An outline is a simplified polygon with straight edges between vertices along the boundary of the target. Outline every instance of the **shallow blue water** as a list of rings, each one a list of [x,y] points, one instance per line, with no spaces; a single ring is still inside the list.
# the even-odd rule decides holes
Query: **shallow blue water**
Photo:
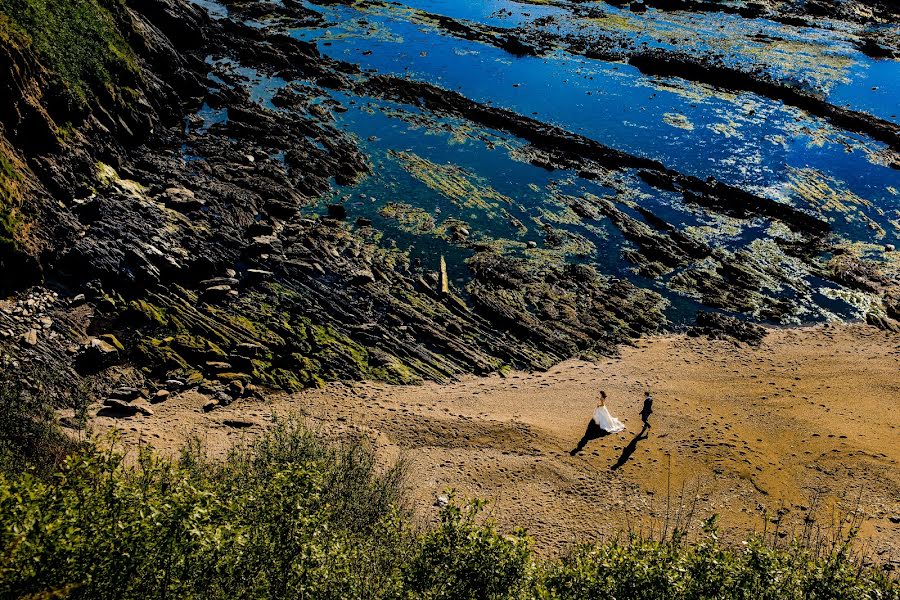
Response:
[[[702,178],[711,176],[763,196],[821,212],[847,241],[897,243],[900,235],[900,170],[882,165],[885,146],[861,135],[838,130],[824,121],[762,96],[719,92],[681,80],[647,78],[629,65],[587,59],[558,50],[545,57],[515,57],[491,45],[451,37],[406,7],[499,27],[534,26],[535,18],[552,17],[551,30],[584,32],[585,22],[564,8],[522,4],[505,0],[442,2],[435,0],[408,0],[389,9],[307,5],[325,15],[328,27],[290,30],[295,37],[315,42],[322,53],[360,66],[367,73],[390,74],[439,85],[476,101],[513,110],[591,138],[613,148],[657,160],[676,170]],[[480,130],[458,135],[468,125],[423,115],[415,108],[341,94],[333,95],[347,110],[336,115],[338,125],[355,135],[374,166],[373,174],[355,187],[336,190],[314,210],[322,210],[326,202],[343,201],[352,217],[366,216],[387,232],[386,239],[429,265],[439,253],[447,256],[451,276],[462,288],[468,251],[433,236],[411,234],[378,213],[387,202],[406,202],[430,213],[439,227],[449,216],[469,223],[474,235],[542,244],[539,222],[560,209],[552,201],[554,194],[612,196],[629,189],[632,199],[677,226],[719,226],[714,220],[684,205],[679,196],[652,189],[627,172],[619,174],[619,191],[564,171],[550,172],[517,159],[515,151],[525,143],[503,133]],[[837,103],[895,121],[900,90],[900,67],[896,61],[873,61],[855,51],[842,33],[817,31],[813,42],[827,45],[841,60],[840,80],[832,79],[818,91]],[[523,234],[498,212],[461,207],[405,170],[393,152],[407,152],[436,165],[456,165],[472,181],[513,199],[505,209],[529,230]],[[611,276],[624,277],[665,294],[673,305],[669,315],[676,319],[694,307],[693,301],[665,289],[665,280],[648,280],[634,274],[620,251],[631,244],[605,219],[587,227],[555,221],[554,227],[580,235],[597,249],[588,255],[569,255],[566,260],[590,262]],[[699,31],[716,31],[718,19],[753,33],[763,30],[792,43],[803,38],[805,31],[726,15],[696,15],[690,19]],[[861,204],[822,208],[796,190],[798,172]],[[270,97],[287,82],[236,65],[235,72],[249,79],[253,100],[275,111]],[[716,245],[736,250],[768,236],[766,222],[745,223],[736,231],[716,234]],[[815,303],[838,314],[851,314],[851,306],[813,292]],[[775,63],[769,71],[792,81],[799,71]],[[813,289],[832,286],[809,276],[806,283]],[[224,115],[207,110],[199,116],[220,121]],[[760,60],[758,55],[730,57],[734,61]],[[814,73],[799,83],[806,85],[822,74]],[[608,14],[631,16],[608,7]],[[628,206],[619,204],[624,212],[637,216]]]
[[[778,102],[746,93],[733,100],[713,95],[687,102],[681,94],[656,87],[654,81],[627,65],[583,59],[559,52],[548,58],[514,57],[493,46],[452,38],[429,27],[407,22],[398,17],[366,15],[343,7],[336,10],[342,21],[363,18],[378,31],[377,37],[339,34],[339,26],[329,28],[329,45],[320,44],[320,50],[329,55],[359,64],[365,69],[431,82],[481,102],[490,103],[544,120],[626,152],[651,157],[683,172],[702,177],[712,175],[726,182],[763,192],[783,182],[786,167],[814,168],[843,181],[851,192],[890,209],[896,198],[885,188],[900,186],[900,171],[873,164],[860,149],[847,153],[845,141],[876,149],[884,146],[856,135],[842,133],[838,142],[817,145],[818,133],[829,125]],[[693,127],[689,132],[664,122],[667,114],[685,115]],[[860,87],[847,84],[834,92],[845,97]],[[303,37],[315,39],[322,32],[303,32]],[[773,136],[784,137],[783,144],[766,140]],[[891,100],[882,94],[882,107],[889,107]],[[814,135],[806,135],[798,129],[805,127]],[[891,63],[895,72],[900,73],[896,63]]]
[[[839,84],[830,91],[828,98],[835,104],[854,108],[896,123],[900,122],[900,68],[897,61],[862,58],[853,69],[850,82]]]

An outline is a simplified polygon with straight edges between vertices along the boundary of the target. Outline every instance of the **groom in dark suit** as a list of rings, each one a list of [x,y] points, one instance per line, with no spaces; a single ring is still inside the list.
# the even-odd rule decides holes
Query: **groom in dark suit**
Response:
[[[652,412],[653,396],[649,390],[645,392],[644,403],[640,414],[643,425],[647,428],[650,428],[649,418],[653,411]]]

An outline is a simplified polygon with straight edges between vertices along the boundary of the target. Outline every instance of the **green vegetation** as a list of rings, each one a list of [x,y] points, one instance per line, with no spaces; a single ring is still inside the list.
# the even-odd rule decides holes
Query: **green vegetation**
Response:
[[[55,419],[55,410],[60,408],[73,409],[75,417],[73,425],[83,424],[86,418],[86,408],[89,402],[86,389],[79,385],[73,386],[70,374],[42,368],[15,375],[6,370],[0,370],[0,472],[14,472],[26,465],[30,470],[45,473],[52,471],[68,454],[79,450],[80,446],[62,432]]]
[[[451,504],[442,510],[437,525],[415,529],[402,506],[402,468],[379,471],[371,447],[362,442],[329,445],[293,421],[281,421],[262,441],[234,450],[224,462],[209,461],[196,446],[186,450],[179,461],[170,462],[143,452],[137,466],[127,466],[116,453],[93,451],[71,456],[52,478],[42,479],[29,472],[0,475],[0,545],[0,595],[7,597],[142,598],[367,598],[492,599],[515,598],[566,599],[599,598],[798,598],[897,599],[897,582],[855,564],[842,544],[821,555],[797,544],[780,550],[756,541],[737,551],[718,545],[713,528],[700,543],[636,541],[580,546],[559,561],[537,561],[524,531],[505,536],[482,518],[480,503]]]
[[[6,154],[6,150],[0,150],[0,181],[4,181],[4,185],[0,186],[0,194],[3,194],[3,199],[8,200],[7,195],[11,193],[7,190],[7,182],[11,183],[20,180],[21,178],[12,161]]]
[[[382,465],[372,445],[362,438],[327,441],[295,419],[278,419],[261,439],[234,449],[222,460],[210,460],[197,443],[189,445],[176,460],[163,459],[144,449],[134,462],[113,451],[64,441],[48,412],[51,394],[23,392],[7,378],[0,389],[4,459],[0,473],[0,597],[49,598],[204,598],[529,599],[634,598],[638,599],[767,598],[899,599],[900,586],[877,570],[860,567],[849,551],[849,537],[824,547],[798,543],[781,549],[757,539],[736,550],[719,544],[711,521],[698,543],[688,543],[678,534],[662,542],[636,539],[577,547],[559,560],[537,560],[524,530],[505,535],[483,517],[483,502],[458,503],[452,498],[432,526],[416,526],[404,496],[404,464]],[[69,455],[62,463],[58,459],[63,448]]]
[[[22,178],[11,158],[7,154],[4,145],[0,145],[0,251],[15,249],[19,243],[19,239],[26,227],[16,209],[19,199],[19,190]]]
[[[0,43],[31,49],[45,68],[49,70],[64,96],[74,106],[83,106],[102,93],[114,96],[124,77],[126,82],[134,80],[137,69],[134,55],[122,33],[127,30],[127,12],[121,0],[0,0]]]

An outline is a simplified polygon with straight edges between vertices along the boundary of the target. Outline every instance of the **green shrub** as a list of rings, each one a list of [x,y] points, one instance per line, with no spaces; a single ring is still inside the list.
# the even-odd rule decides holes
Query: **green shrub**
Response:
[[[700,542],[639,540],[579,546],[560,560],[536,560],[525,532],[504,535],[482,517],[483,502],[447,505],[434,525],[416,529],[403,505],[403,466],[379,468],[373,446],[358,438],[330,444],[292,419],[279,421],[258,441],[235,449],[222,461],[209,460],[195,443],[176,460],[166,460],[144,450],[131,465],[115,452],[90,449],[70,455],[53,477],[39,477],[27,469],[0,472],[0,597],[120,599],[185,598],[311,599],[545,599],[849,599],[898,600],[897,582],[852,560],[844,541],[824,551],[801,543],[782,549],[756,539],[738,550],[719,545],[712,521]]]
[[[530,541],[523,530],[517,530],[513,535],[505,536],[496,531],[492,524],[479,522],[478,518],[484,503],[476,501],[462,507],[452,502],[441,511],[439,525],[423,534],[411,559],[404,569],[403,575],[405,587],[416,597],[437,600],[449,600],[463,598],[491,600],[517,597],[524,586],[532,563]]]
[[[849,554],[851,537],[836,540],[834,545],[827,548],[815,548],[800,540],[781,548],[757,538],[750,540],[739,550],[720,546],[713,521],[706,524],[703,538],[692,545],[679,540],[657,541],[633,539],[626,543],[615,542],[577,547],[560,561],[545,570],[535,588],[535,597],[558,600],[597,598],[696,600],[707,599],[763,600],[862,599],[880,600],[900,598],[897,582],[876,571],[864,570]]]
[[[56,372],[47,368],[34,368],[24,372],[0,371],[0,470],[7,471],[31,468],[42,474],[47,474],[57,467],[65,457],[80,447],[57,424],[55,410],[61,408],[74,409],[76,424],[85,422],[88,396],[84,387],[73,386],[67,373]]]
[[[399,497],[402,467],[395,467],[377,475],[372,448],[361,442],[332,448],[294,421],[277,422],[271,433],[255,444],[234,450],[224,462],[211,462],[195,447],[187,449],[179,461],[167,461],[143,451],[137,465],[130,465],[114,452],[94,450],[69,457],[54,478],[42,481],[27,471],[0,476],[0,549],[0,597],[47,595],[63,590],[72,598],[330,598],[367,597],[372,582],[382,581],[383,595],[391,595],[404,534]]]
[[[0,252],[13,252],[18,244],[17,238],[21,237],[26,228],[17,206],[20,198],[20,190],[22,177],[11,158],[7,154],[6,146],[0,138]]]

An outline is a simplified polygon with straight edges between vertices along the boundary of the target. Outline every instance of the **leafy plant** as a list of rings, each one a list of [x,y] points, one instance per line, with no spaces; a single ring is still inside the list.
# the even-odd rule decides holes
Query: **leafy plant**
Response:
[[[70,453],[78,449],[78,444],[62,431],[56,421],[55,408],[74,408],[77,423],[84,423],[89,400],[86,389],[78,385],[73,386],[67,373],[60,373],[48,368],[33,368],[24,372],[0,371],[0,469],[9,471],[28,467],[45,474],[50,472]]]
[[[491,523],[482,523],[477,519],[485,506],[481,500],[462,505],[453,502],[451,497],[451,502],[441,512],[439,525],[426,531],[420,538],[414,556],[405,566],[403,572],[404,587],[416,597],[438,600],[465,598],[489,600],[517,597],[524,585],[532,568],[531,543],[524,530],[518,530],[508,536],[500,534]]]
[[[849,538],[832,547],[810,546],[807,537],[780,548],[760,538],[734,549],[718,543],[714,519],[707,522],[703,538],[692,544],[680,536],[659,540],[639,538],[580,546],[556,561],[536,559],[524,530],[505,535],[483,517],[484,502],[448,503],[433,526],[416,527],[404,505],[403,464],[379,466],[376,450],[361,437],[328,442],[294,418],[280,419],[258,441],[235,448],[224,460],[211,460],[197,443],[188,445],[177,460],[163,458],[144,448],[133,461],[114,451],[90,447],[69,455],[52,477],[38,477],[33,470],[9,468],[0,473],[0,597],[120,599],[170,598],[481,599],[533,598],[540,599],[620,598],[625,599],[845,599],[898,600],[900,587],[881,572],[861,567],[847,551]]]

